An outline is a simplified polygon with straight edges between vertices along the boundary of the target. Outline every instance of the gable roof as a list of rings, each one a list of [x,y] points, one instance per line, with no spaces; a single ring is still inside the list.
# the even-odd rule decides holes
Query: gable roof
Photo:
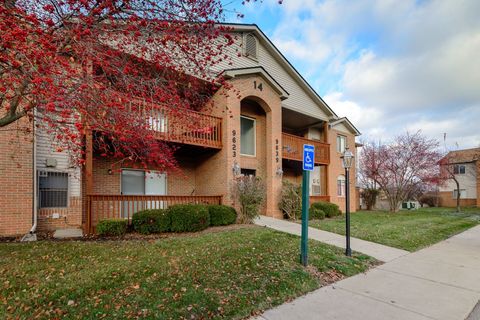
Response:
[[[463,163],[474,162],[478,160],[480,160],[480,147],[478,148],[474,148],[461,150],[451,151],[444,157],[441,161],[448,158],[450,163]]]
[[[282,100],[287,99],[289,94],[270,74],[261,66],[257,67],[245,68],[239,68],[227,69],[222,72],[226,78],[232,78],[237,76],[248,75],[254,74],[262,76],[267,82],[279,95]]]
[[[333,127],[339,124],[343,124],[353,133],[357,136],[361,135],[360,131],[353,125],[347,117],[341,117],[343,118],[335,119],[331,120],[329,124],[330,127]]]
[[[262,42],[267,50],[301,86],[302,88],[312,99],[330,118],[337,119],[337,115],[323,99],[318,94],[303,77],[270,40],[256,24],[225,23],[220,24],[232,28],[234,32],[250,32],[255,34]]]

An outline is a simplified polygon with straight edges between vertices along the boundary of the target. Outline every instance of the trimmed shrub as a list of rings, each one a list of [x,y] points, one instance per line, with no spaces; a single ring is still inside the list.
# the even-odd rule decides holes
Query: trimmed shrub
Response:
[[[326,217],[330,218],[341,215],[341,212],[338,205],[332,203],[326,202],[315,202],[317,203],[313,203],[311,206],[319,209],[323,211],[324,212]]]
[[[146,234],[166,232],[170,230],[170,217],[165,210],[161,209],[153,209],[149,210],[145,210],[137,212],[133,214],[132,221],[133,229],[138,232],[142,234]]]
[[[210,217],[208,209],[205,205],[186,204],[184,205],[174,205],[168,208],[168,213],[171,222],[170,227],[171,232],[191,232],[200,231],[206,229],[210,224]]]
[[[208,210],[210,217],[210,226],[218,226],[234,224],[237,218],[237,214],[236,210],[232,207],[224,205],[209,205]]]
[[[104,236],[120,236],[125,234],[127,230],[128,222],[128,220],[124,219],[105,219],[107,220],[102,220],[98,223],[96,227],[96,231],[99,235]]]
[[[322,220],[324,219],[326,215],[324,211],[320,208],[316,206],[314,206],[315,202],[309,209],[309,220],[313,219],[317,219]]]

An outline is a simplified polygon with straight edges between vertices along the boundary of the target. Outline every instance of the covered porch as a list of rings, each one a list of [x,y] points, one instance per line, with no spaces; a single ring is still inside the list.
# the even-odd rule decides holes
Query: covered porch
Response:
[[[208,180],[208,175],[203,168],[210,158],[214,157],[222,148],[222,118],[193,111],[189,111],[183,115],[171,114],[166,110],[156,110],[154,114],[146,114],[145,118],[158,139],[170,142],[176,145],[175,156],[180,170],[168,174],[151,168],[144,170],[138,165],[101,156],[94,148],[94,135],[88,131],[85,137],[85,164],[83,172],[83,222],[85,234],[95,232],[95,228],[98,222],[104,219],[127,219],[130,225],[133,214],[138,211],[148,209],[164,209],[176,204],[221,204],[223,195],[208,188],[202,183],[196,182]]]
[[[315,156],[314,160],[315,166],[314,170],[310,174],[310,203],[322,201],[330,202],[330,197],[328,187],[328,167],[330,164],[330,145],[328,142],[328,121],[315,118],[294,111],[286,108],[282,108],[282,146],[283,144],[282,156],[283,178],[295,184],[301,184],[302,178],[303,144],[313,145],[315,149]]]

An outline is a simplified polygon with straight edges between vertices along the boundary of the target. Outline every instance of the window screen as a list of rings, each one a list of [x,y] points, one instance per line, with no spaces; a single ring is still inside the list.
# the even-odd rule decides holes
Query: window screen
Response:
[[[244,117],[241,117],[241,154],[255,156],[255,121],[256,120]]]
[[[49,172],[41,171],[38,176],[40,177],[38,181],[39,185],[39,208],[60,207],[68,207],[68,173],[60,172]]]

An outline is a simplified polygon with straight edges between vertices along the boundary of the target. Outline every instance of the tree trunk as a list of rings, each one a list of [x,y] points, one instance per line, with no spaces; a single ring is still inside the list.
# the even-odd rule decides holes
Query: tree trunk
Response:
[[[460,205],[460,200],[461,194],[460,189],[460,185],[457,179],[455,177],[454,180],[456,184],[457,189],[456,204],[456,211],[458,214],[461,210]]]

